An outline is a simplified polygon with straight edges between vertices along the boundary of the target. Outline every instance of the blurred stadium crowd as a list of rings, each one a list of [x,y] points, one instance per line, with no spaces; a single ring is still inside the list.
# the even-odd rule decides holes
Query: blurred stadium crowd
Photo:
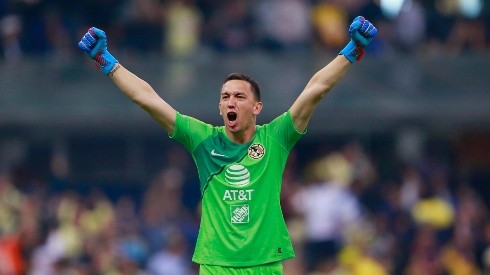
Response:
[[[390,153],[391,157],[382,156],[379,149],[365,150],[366,146],[356,141],[336,144],[335,140],[328,139],[318,144],[303,143],[293,150],[284,175],[282,198],[283,211],[298,257],[284,262],[286,274],[352,274],[357,275],[388,274],[487,274],[490,270],[490,222],[488,192],[484,193],[463,174],[465,162],[452,162],[445,150],[425,150],[416,158]],[[161,170],[142,186],[100,186],[89,183],[71,184],[67,160],[54,154],[50,161],[50,177],[27,177],[30,171],[3,173],[0,179],[0,274],[197,274],[197,266],[190,261],[198,231],[199,219],[199,204],[198,183],[192,161],[178,144],[168,149]],[[303,160],[305,155],[315,155],[308,162]]]
[[[370,51],[386,54],[395,51],[419,52],[429,54],[457,54],[463,51],[488,49],[490,34],[490,3],[482,0],[336,0],[231,0],[134,0],[70,1],[48,0],[9,0],[0,2],[0,21],[1,49],[5,60],[16,60],[26,55],[42,55],[63,58],[70,57],[77,50],[74,46],[89,27],[95,26],[106,31],[110,36],[109,46],[114,51],[135,52],[160,52],[175,56],[188,56],[204,48],[234,52],[253,49],[282,50],[296,50],[316,48],[338,51],[347,41],[346,29],[354,16],[363,15],[376,25],[381,33],[371,47]]]
[[[285,262],[285,274],[351,274],[356,275],[387,274],[442,274],[490,274],[490,236],[489,193],[482,192],[465,173],[465,158],[449,149],[442,152],[423,150],[416,156],[408,149],[398,155],[357,142],[344,142],[334,145],[326,141],[320,144],[302,143],[292,153],[283,179],[283,210],[298,256]],[[348,39],[345,33],[351,18],[361,13],[380,29],[380,37],[372,42],[371,54],[401,53],[439,55],[488,50],[490,39],[490,5],[488,1],[466,0],[407,0],[403,1],[335,0],[328,1],[270,0],[255,1],[235,0],[184,0],[180,1],[138,0],[59,1],[51,0],[11,0],[0,2],[0,24],[2,57],[5,62],[12,62],[33,55],[69,59],[81,54],[75,45],[89,26],[97,26],[109,33],[111,51],[128,54],[154,52],[170,56],[186,58],[203,49],[232,52],[260,49],[268,51],[320,49],[338,51]],[[199,226],[199,185],[191,161],[179,145],[166,151],[168,156],[157,173],[134,193],[134,187],[105,187],[88,184],[81,186],[70,182],[69,160],[54,153],[49,161],[49,177],[28,177],[29,171],[0,170],[0,275],[33,274],[197,274],[197,266],[190,261]],[[305,162],[304,155],[314,156]]]

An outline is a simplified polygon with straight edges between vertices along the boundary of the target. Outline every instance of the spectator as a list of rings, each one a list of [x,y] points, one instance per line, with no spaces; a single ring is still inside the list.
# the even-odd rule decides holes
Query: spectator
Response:
[[[250,2],[243,0],[232,0],[230,1],[224,1],[218,8],[214,10],[204,31],[206,39],[215,50],[235,52],[252,48],[255,43],[253,28],[253,20],[250,8]]]
[[[306,49],[309,45],[311,40],[310,7],[306,1],[294,0],[269,0],[262,1],[258,4],[256,12],[257,16],[257,34],[261,47],[268,50],[297,50]],[[346,29],[347,25],[342,26],[333,26],[333,28]],[[341,47],[338,44],[336,48]],[[343,42],[345,45],[346,38]]]
[[[463,1],[460,1],[459,9],[456,13],[456,18],[455,23],[450,33],[448,40],[448,46],[450,51],[454,54],[459,54],[464,51],[469,50],[475,50],[482,51],[486,49],[486,34],[485,23],[477,7],[471,12],[464,9]],[[478,0],[470,1],[466,0],[476,6],[479,1]]]
[[[23,54],[20,43],[20,37],[22,29],[22,23],[18,15],[11,14],[0,18],[0,29],[1,47],[3,56],[7,62],[14,62],[20,60]]]
[[[186,57],[196,52],[199,48],[202,16],[199,10],[195,6],[194,0],[179,0],[177,1],[172,1],[168,6],[166,12],[166,31],[165,29],[166,37],[165,41],[166,43],[166,52],[171,56],[182,57]]]
[[[419,49],[421,44],[423,43],[426,36],[425,32],[426,28],[424,11],[422,6],[418,0],[412,0],[410,1],[405,1],[404,4],[395,20],[396,43],[400,50],[407,52],[413,52]]]
[[[478,267],[476,257],[476,241],[474,232],[468,228],[465,224],[458,224],[455,229],[451,240],[442,247],[441,256],[442,264],[449,274],[461,274],[478,275],[482,273]]]
[[[326,157],[327,162],[319,162],[320,166],[313,167],[308,173],[312,181],[299,191],[293,199],[293,203],[297,211],[303,216],[305,229],[304,252],[304,261],[306,265],[306,272],[320,271],[325,269],[324,263],[329,263],[336,258],[344,242],[344,232],[355,225],[361,214],[358,199],[347,189],[351,179],[350,173],[352,168],[347,161],[339,154],[333,154]],[[319,173],[321,171],[327,171],[327,174]],[[340,174],[336,171],[342,171]]]
[[[454,221],[454,210],[452,206],[446,201],[435,193],[432,186],[424,185],[421,191],[421,195],[420,200],[416,202],[411,211],[414,221],[420,224],[426,224],[433,227],[438,231],[448,230],[453,225]]]
[[[340,6],[331,1],[321,1],[312,7],[312,26],[320,47],[328,49],[335,49],[346,42],[348,38],[345,33],[338,31],[345,28],[349,23],[348,13]]]
[[[440,255],[440,245],[437,240],[436,231],[429,225],[422,225],[417,228],[410,246],[408,263],[403,272],[403,274],[443,274],[444,269]]]
[[[164,28],[164,6],[157,0],[130,0],[124,8],[124,13],[122,17],[123,21],[122,26],[124,34],[123,39],[123,47],[128,49],[131,52],[162,52],[163,48]]]
[[[187,242],[179,228],[169,233],[166,243],[162,248],[151,256],[148,261],[147,270],[150,274],[159,275],[188,275],[193,274],[190,261],[188,258],[188,253]]]

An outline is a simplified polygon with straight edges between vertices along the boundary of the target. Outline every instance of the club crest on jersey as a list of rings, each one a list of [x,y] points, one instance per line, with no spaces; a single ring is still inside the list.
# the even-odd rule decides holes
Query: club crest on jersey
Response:
[[[259,159],[263,157],[265,153],[265,149],[262,144],[255,143],[251,145],[248,150],[248,154],[251,158],[255,159]]]

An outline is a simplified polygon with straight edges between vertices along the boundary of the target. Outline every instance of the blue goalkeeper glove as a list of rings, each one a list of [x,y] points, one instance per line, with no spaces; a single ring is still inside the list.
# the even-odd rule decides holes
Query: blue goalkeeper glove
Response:
[[[355,61],[360,61],[364,54],[364,48],[367,47],[373,38],[377,33],[377,29],[367,20],[363,16],[359,16],[354,19],[349,28],[349,35],[351,38],[350,42],[341,50],[339,54],[344,56],[352,63]]]
[[[107,48],[107,37],[104,31],[103,31],[92,26],[82,38],[78,45],[80,49],[87,53],[88,56],[95,61],[97,68],[101,71],[107,76],[118,62],[109,52]]]

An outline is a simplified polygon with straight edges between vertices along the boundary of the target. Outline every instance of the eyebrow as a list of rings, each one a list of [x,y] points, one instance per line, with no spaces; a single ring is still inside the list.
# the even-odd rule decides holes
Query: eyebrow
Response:
[[[224,94],[228,95],[233,95],[246,94],[246,92],[240,91],[223,91],[219,94],[224,95]]]

